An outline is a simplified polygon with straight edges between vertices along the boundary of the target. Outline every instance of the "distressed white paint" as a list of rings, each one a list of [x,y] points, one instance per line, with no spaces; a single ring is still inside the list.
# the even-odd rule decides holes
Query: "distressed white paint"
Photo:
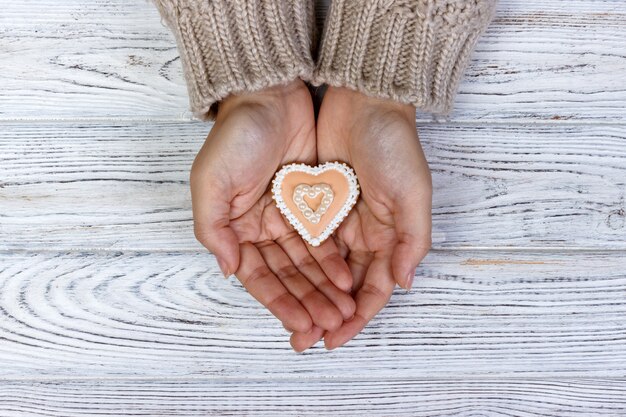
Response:
[[[0,178],[0,199],[3,209],[0,228],[12,238],[0,241],[0,249],[75,248],[197,250],[202,249],[193,237],[191,207],[188,180],[191,163],[210,127],[205,123],[5,123],[0,136],[0,163],[7,171]],[[420,126],[420,135],[432,172],[434,188],[433,237],[435,247],[549,247],[626,249],[626,129],[621,126],[587,125],[451,125],[430,124]]]
[[[51,0],[35,0],[26,2],[3,2],[0,17],[0,119],[111,119],[190,118],[182,73],[173,37],[161,22],[156,10],[148,1],[100,0],[67,1]],[[461,87],[451,119],[459,121],[511,120],[542,121],[555,119],[620,122],[626,119],[623,103],[626,99],[625,67],[626,63],[626,2],[619,0],[527,0],[500,0],[497,17],[480,41]]]
[[[386,415],[413,417],[456,416],[464,417],[481,416],[520,416],[623,415],[626,411],[626,387],[623,380],[576,380],[517,379],[506,381],[493,379],[454,381],[447,380],[389,379],[314,379],[298,377],[279,381],[261,379],[137,379],[12,381],[0,389],[0,412],[5,414],[18,410],[20,416],[47,415],[80,416],[107,415],[200,416],[248,415],[274,417],[278,415],[295,416],[325,416]]]
[[[433,123],[429,115],[418,115],[420,136],[434,175],[434,249],[420,267],[413,292],[396,291],[389,304],[356,339],[329,353],[320,344],[300,356],[290,351],[285,330],[232,279],[221,279],[214,260],[193,238],[188,186],[188,168],[211,125],[191,122],[175,41],[149,2],[32,0],[0,3],[0,394],[0,416],[147,415],[368,415],[444,416],[505,415],[626,415],[626,206],[626,2],[619,0],[500,0],[497,17],[479,43],[458,94],[455,110],[446,123]]]
[[[25,252],[0,254],[0,367],[3,377],[197,377],[279,378],[298,376],[306,377],[412,378],[536,378],[621,378],[626,377],[626,258],[623,252],[558,252],[452,251],[432,251],[418,269],[413,291],[396,290],[391,302],[360,335],[342,348],[329,352],[320,344],[300,356],[289,349],[288,335],[279,322],[246,292],[235,278],[223,279],[213,257],[207,253]]]

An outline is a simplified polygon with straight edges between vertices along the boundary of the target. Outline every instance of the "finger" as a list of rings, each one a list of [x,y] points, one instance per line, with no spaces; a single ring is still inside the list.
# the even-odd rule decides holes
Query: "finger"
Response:
[[[342,258],[346,259],[349,253],[349,249],[347,245],[340,239],[334,239],[337,246],[339,250],[339,253]]]
[[[244,243],[240,245],[241,255],[241,260],[239,268],[235,274],[247,291],[264,306],[286,326],[297,331],[306,332],[311,328],[312,324],[311,318],[306,310],[294,296],[290,294],[280,281],[272,272],[255,246],[250,243]]]
[[[432,243],[431,238],[432,218],[430,193],[425,193],[419,198],[414,198],[412,204],[408,199],[403,201],[394,216],[394,221],[396,225],[396,233],[398,237],[398,242],[395,247],[392,255],[393,275],[398,285],[408,290],[411,288],[416,268],[426,255],[430,249]]]
[[[312,331],[308,332],[310,333],[293,332],[290,338],[290,343],[293,349],[297,352],[301,352],[311,347],[317,343],[323,337],[324,333],[324,329],[317,326],[313,326]]]
[[[370,252],[356,250],[349,253],[347,261],[354,280],[352,291],[355,294],[362,285],[366,275],[368,269],[371,263],[374,255]]]
[[[340,311],[310,282],[300,272],[281,248],[281,247],[272,241],[267,241],[256,245],[268,266],[278,278],[289,292],[303,305],[310,315],[314,324],[325,329],[336,329],[340,327],[343,319]]]
[[[230,201],[223,196],[230,196],[228,188],[215,179],[202,172],[193,170],[190,179],[191,184],[192,204],[194,223],[194,232],[196,239],[212,253],[216,256],[219,266],[225,277],[234,273],[239,267],[240,258],[238,237],[229,225],[230,219]]]
[[[336,287],[330,280],[311,253],[307,246],[296,232],[292,232],[277,240],[276,242],[288,256],[297,269],[322,293],[338,308],[342,315],[343,319],[347,319],[353,316],[356,306],[354,300],[350,295]]]
[[[327,349],[333,349],[344,344],[358,334],[365,326],[388,302],[395,286],[395,282],[392,275],[390,260],[389,254],[375,256],[368,269],[363,284],[356,294],[355,298],[357,306],[355,315],[352,319],[345,322],[342,327],[335,331],[327,332],[324,337],[324,342]]]
[[[326,276],[339,288],[346,292],[351,290],[353,283],[353,278],[349,268],[345,260],[341,255],[337,246],[333,239],[328,239],[317,247],[309,246],[308,250],[313,257],[321,267]]]

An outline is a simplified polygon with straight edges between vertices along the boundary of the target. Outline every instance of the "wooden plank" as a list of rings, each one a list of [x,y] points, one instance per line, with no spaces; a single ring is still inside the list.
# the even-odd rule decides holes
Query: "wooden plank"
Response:
[[[13,381],[0,384],[0,413],[13,416],[81,416],[104,415],[201,416],[316,416],[323,415],[344,416],[367,415],[424,416],[534,416],[622,415],[626,413],[626,383],[622,380],[439,380],[418,381],[409,379],[385,379],[379,380],[294,378],[286,380],[247,379],[243,380],[197,379],[187,380],[123,379],[87,380]]]
[[[300,355],[290,350],[287,331],[233,279],[224,280],[212,256],[204,253],[152,253],[74,252],[60,253],[0,253],[0,367],[3,378],[78,377],[204,377],[279,378],[287,377],[366,378],[373,382],[381,378],[435,379],[496,378],[626,378],[626,257],[623,252],[530,252],[432,251],[418,270],[414,291],[397,290],[388,306],[354,339],[340,349],[326,352],[321,343]]]
[[[0,249],[94,248],[98,249],[201,250],[193,235],[188,173],[194,156],[211,126],[201,123],[17,123],[6,123],[0,134],[0,227]],[[538,125],[508,126],[442,125],[433,124],[420,127],[420,134],[433,175],[433,247],[438,248],[468,247],[583,248],[626,249],[626,128],[622,126],[552,126]]]
[[[451,119],[493,121],[504,119],[530,121],[592,120],[597,121],[625,121],[626,79],[614,74],[625,73],[626,27],[623,23],[626,18],[626,3],[619,0],[597,1],[580,0],[534,1],[505,1],[499,1],[496,17],[477,46],[459,92]]]
[[[177,49],[172,35],[162,23],[155,7],[147,1],[130,2],[122,0],[101,1],[91,0],[81,2],[45,0],[38,0],[24,4],[4,4],[0,20],[0,31],[2,87],[0,91],[0,119],[51,119],[102,118],[146,119],[163,117],[170,118],[189,118],[188,101]]]
[[[0,72],[2,79],[0,93],[0,119],[189,119],[188,100],[174,38],[161,22],[157,10],[148,2],[104,1],[59,2],[55,0],[35,0],[24,3],[5,2],[0,15]],[[561,120],[616,122],[626,120],[626,83],[621,76],[626,68],[626,3],[620,0],[576,0],[528,1],[500,0],[496,18],[478,45],[461,87],[452,120],[467,122],[509,120],[534,121]],[[429,120],[429,115],[419,115],[420,120]]]

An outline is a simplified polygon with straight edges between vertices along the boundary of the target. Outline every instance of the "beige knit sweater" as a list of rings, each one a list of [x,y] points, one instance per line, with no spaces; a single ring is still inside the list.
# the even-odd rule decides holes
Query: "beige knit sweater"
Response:
[[[231,93],[253,91],[299,78],[316,85],[346,86],[372,96],[391,99],[413,105],[423,111],[444,114],[450,112],[458,85],[477,39],[493,17],[496,0],[332,0],[318,49],[317,42],[319,37],[315,29],[314,0],[153,0],[164,21],[174,33],[181,57],[192,113],[201,120],[211,120],[215,117],[217,103]]]

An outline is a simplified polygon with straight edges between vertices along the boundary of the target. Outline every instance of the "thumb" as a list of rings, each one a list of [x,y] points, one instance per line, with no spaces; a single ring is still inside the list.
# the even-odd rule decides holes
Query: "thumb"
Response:
[[[232,228],[227,225],[204,223],[194,221],[194,232],[196,239],[212,253],[216,258],[221,271],[226,278],[236,272],[239,267],[239,259],[240,259],[238,238]]]
[[[230,225],[230,193],[219,182],[206,177],[202,178],[192,175],[191,182],[192,205],[194,222],[194,232],[196,239],[212,253],[217,259],[218,264],[225,278],[234,273],[239,267],[240,258],[238,237]]]
[[[432,226],[431,199],[424,196],[421,200],[415,200],[411,203],[408,199],[403,202],[402,206],[395,212],[394,219],[398,241],[392,253],[392,269],[394,278],[397,284],[408,291],[412,286],[416,268],[426,255],[430,249],[432,244],[431,232]]]

